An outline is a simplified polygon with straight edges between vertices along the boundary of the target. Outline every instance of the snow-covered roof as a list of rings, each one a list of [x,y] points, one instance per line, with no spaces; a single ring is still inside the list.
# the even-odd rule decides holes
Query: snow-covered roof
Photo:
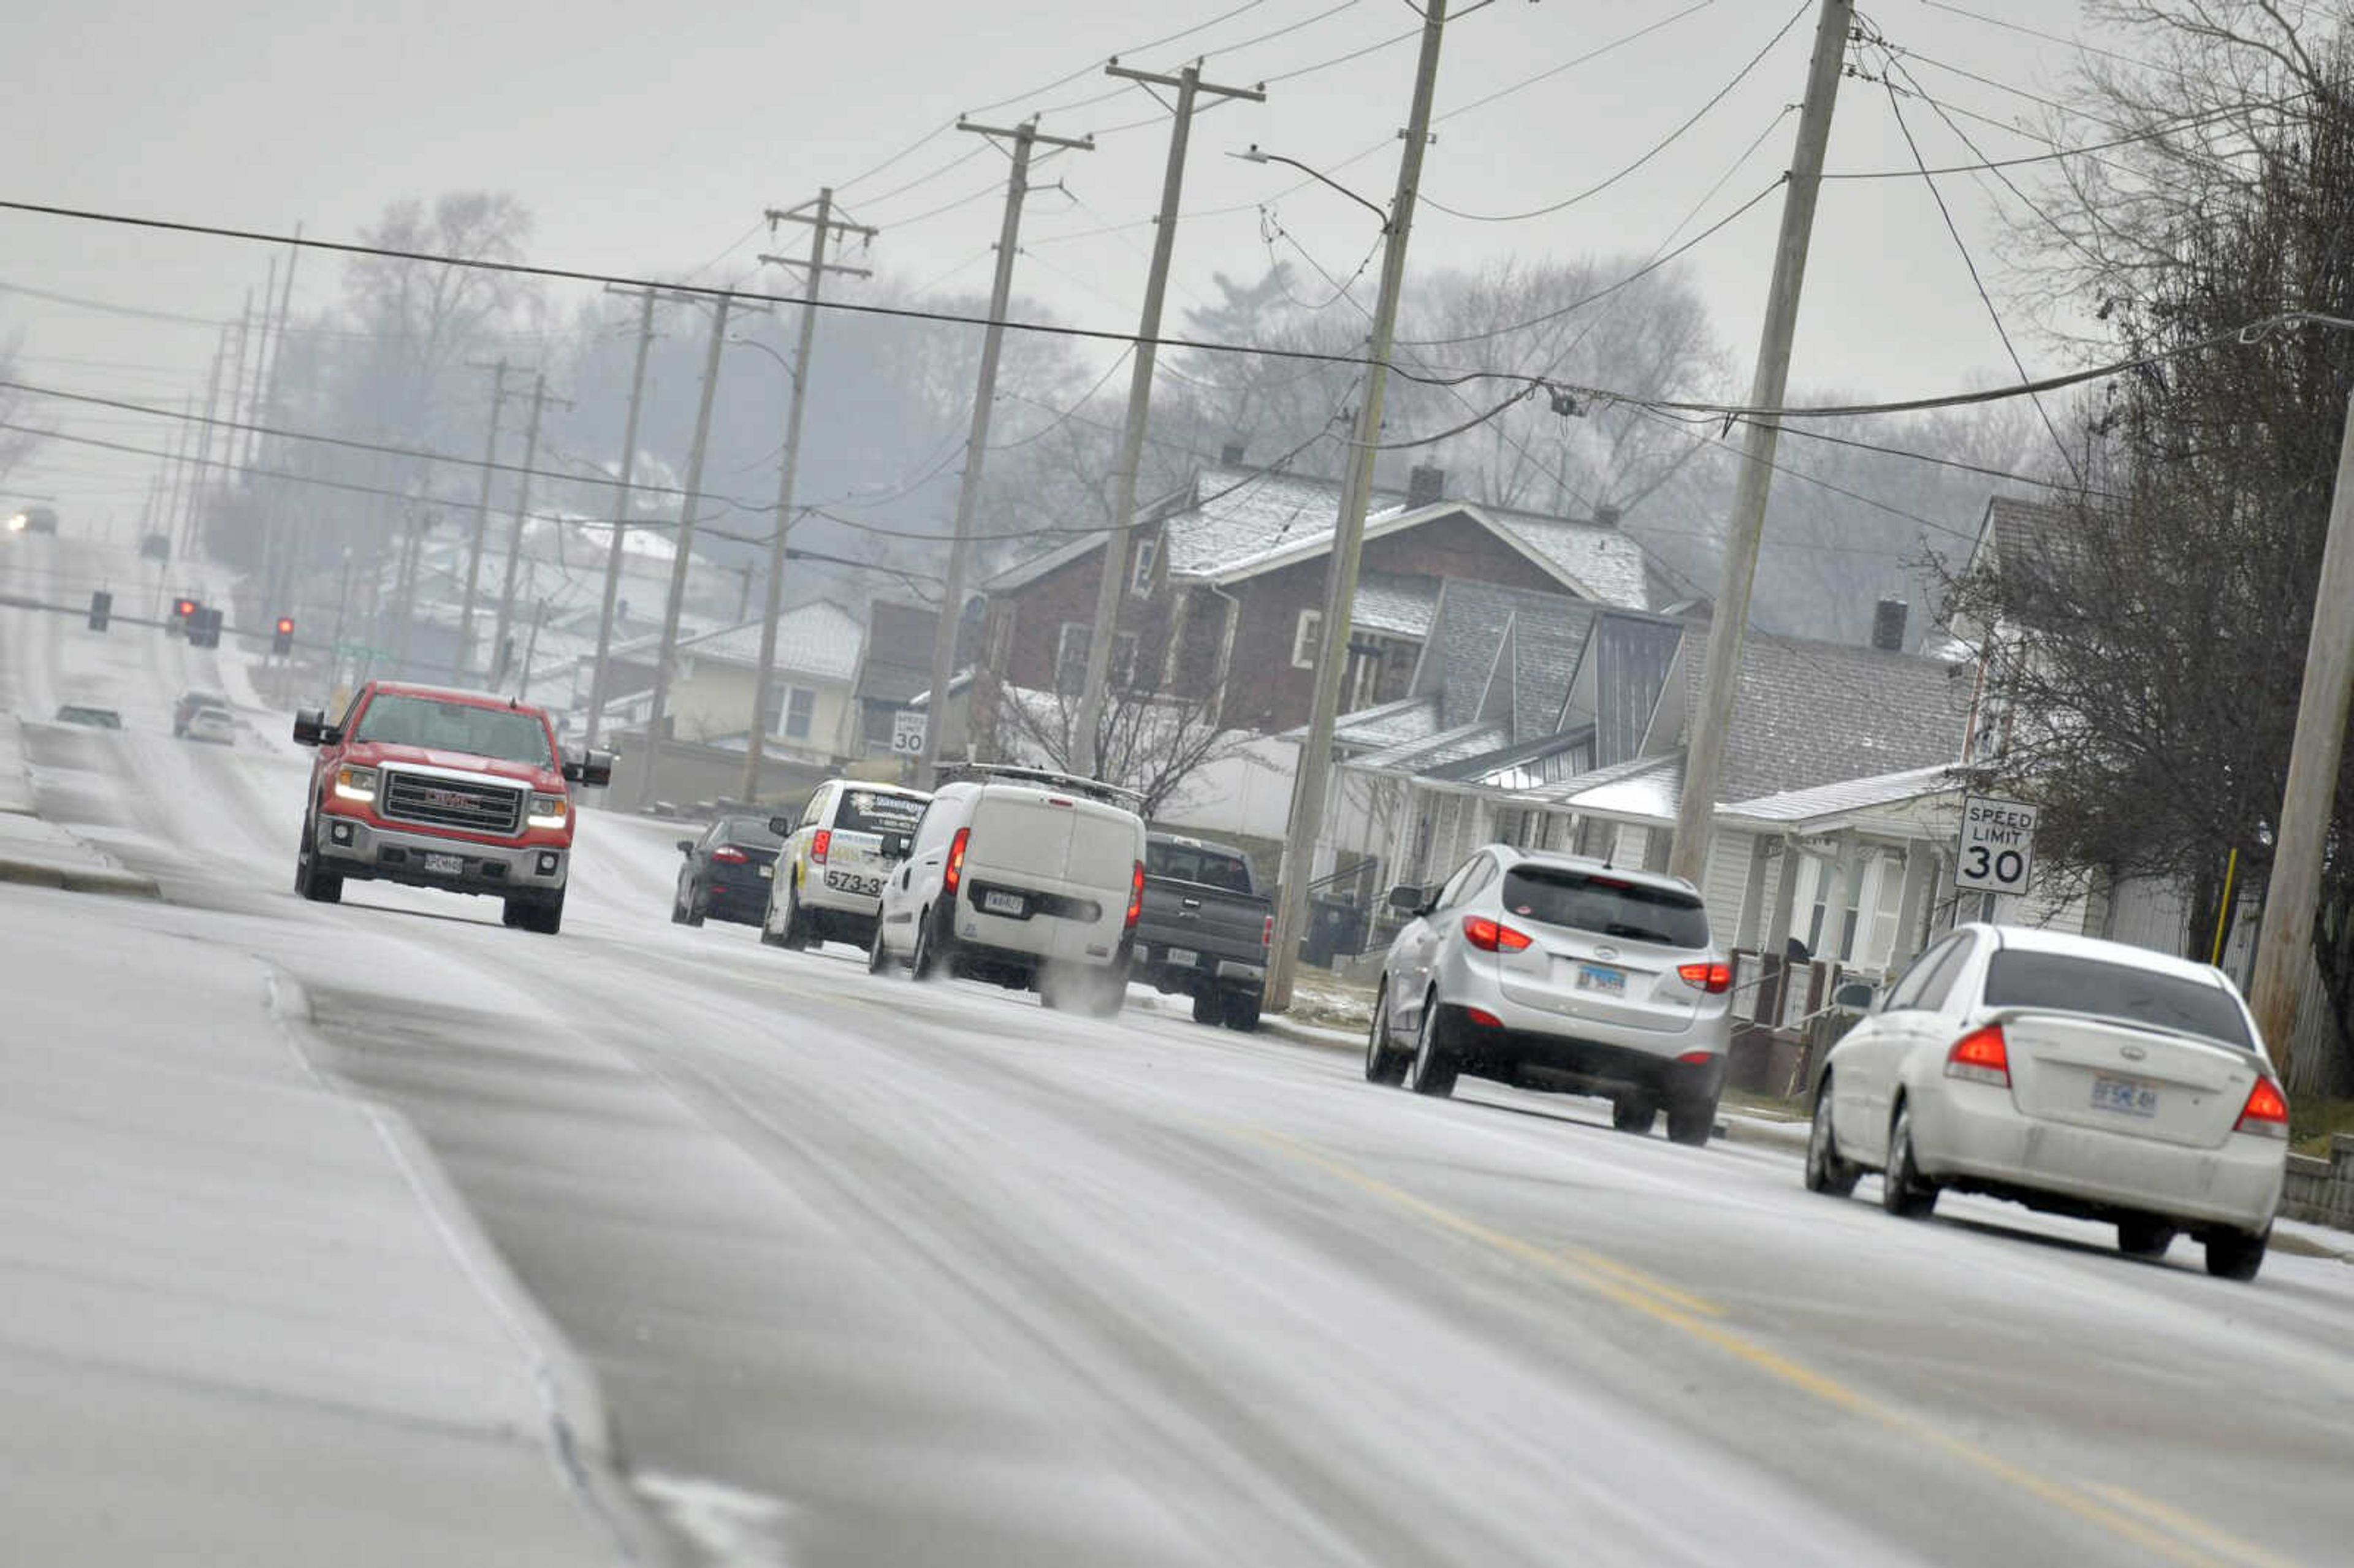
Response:
[[[817,600],[785,612],[778,621],[773,667],[779,671],[846,682],[852,679],[857,669],[865,630],[858,617],[829,600]],[[680,642],[681,654],[747,666],[758,664],[762,624],[756,620]]]
[[[1515,513],[1487,513],[1492,525],[1510,535],[1560,573],[1590,591],[1591,596],[1622,609],[1649,609],[1647,555],[1638,542],[1615,526]]]
[[[1374,748],[1384,748],[1429,737],[1440,728],[1439,699],[1435,695],[1409,697],[1341,716],[1334,731],[1337,744]],[[1305,726],[1291,731],[1292,739],[1305,736]]]
[[[1361,574],[1352,613],[1353,630],[1387,634],[1420,641],[1427,637],[1435,617],[1441,581],[1437,577],[1367,572]]]
[[[1967,779],[1964,769],[1947,765],[1939,765],[1836,782],[1810,789],[1787,791],[1726,806],[1722,813],[1755,821],[1796,824],[1852,814],[1947,792],[1962,787]]]
[[[1559,789],[1545,792],[1551,805],[1586,815],[1672,824],[1679,814],[1685,759],[1680,751],[1671,755],[1639,758],[1583,775]]]

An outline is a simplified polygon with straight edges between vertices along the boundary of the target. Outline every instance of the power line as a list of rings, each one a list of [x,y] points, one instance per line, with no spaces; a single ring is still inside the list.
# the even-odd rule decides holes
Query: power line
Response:
[[[1451,207],[1426,195],[1420,198],[1424,203],[1458,218],[1484,223],[1511,223],[1553,215],[1607,190],[1639,170],[1677,142],[1736,90],[1814,5],[1814,0],[1802,0],[1800,5],[1764,45],[1730,79],[1677,127],[1630,163],[1598,182],[1557,202],[1512,214],[1477,214]]]

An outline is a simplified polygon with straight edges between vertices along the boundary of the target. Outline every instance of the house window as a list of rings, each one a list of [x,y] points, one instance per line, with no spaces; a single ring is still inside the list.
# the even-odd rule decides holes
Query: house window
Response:
[[[1065,696],[1076,695],[1084,690],[1091,641],[1091,628],[1084,622],[1065,622],[1059,627],[1056,649],[1056,692]],[[1137,632],[1119,632],[1116,637],[1108,678],[1112,688],[1122,689],[1133,687],[1139,643]]]
[[[816,694],[813,690],[789,685],[776,693],[774,706],[768,719],[768,732],[795,740],[808,740],[813,726]]]
[[[1140,598],[1150,597],[1152,588],[1160,540],[1158,535],[1147,535],[1136,540],[1129,586],[1130,594]]]
[[[1317,659],[1323,616],[1320,609],[1302,609],[1299,614],[1291,654],[1292,667],[1299,669],[1314,669]]]

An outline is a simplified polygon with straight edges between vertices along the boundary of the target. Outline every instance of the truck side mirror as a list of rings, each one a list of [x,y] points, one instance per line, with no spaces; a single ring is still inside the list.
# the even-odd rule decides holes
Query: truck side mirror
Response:
[[[1386,897],[1387,907],[1394,913],[1410,917],[1419,916],[1426,906],[1426,895],[1422,887],[1407,885],[1401,885],[1391,889]]]
[[[327,724],[322,709],[298,709],[292,722],[292,738],[297,744],[312,747],[334,744],[341,736]]]
[[[797,831],[798,824],[790,816],[777,815],[769,819],[769,831],[774,835],[780,838],[790,838]]]
[[[589,750],[582,753],[578,758],[567,759],[562,766],[562,775],[567,781],[591,788],[609,787],[615,758],[612,753]]]

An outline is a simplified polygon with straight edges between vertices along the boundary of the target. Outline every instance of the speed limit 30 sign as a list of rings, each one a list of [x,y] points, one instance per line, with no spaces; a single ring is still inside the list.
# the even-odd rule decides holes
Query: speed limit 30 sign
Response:
[[[2039,810],[2032,805],[1983,797],[1965,796],[1955,882],[1956,887],[2017,896],[2025,893],[2032,867],[2032,847]]]

